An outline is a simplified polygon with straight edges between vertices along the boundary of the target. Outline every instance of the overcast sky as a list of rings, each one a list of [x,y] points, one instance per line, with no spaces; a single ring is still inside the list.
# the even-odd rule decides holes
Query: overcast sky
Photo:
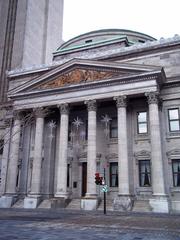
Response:
[[[167,38],[172,37],[176,34],[180,34],[180,0],[64,0],[64,15],[63,38],[66,41],[71,38],[90,31],[102,29],[113,28],[133,30],[147,34],[158,39],[162,37]]]

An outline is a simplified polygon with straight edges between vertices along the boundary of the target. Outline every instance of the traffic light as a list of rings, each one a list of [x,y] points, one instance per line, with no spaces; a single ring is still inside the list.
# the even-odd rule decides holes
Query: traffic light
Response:
[[[102,185],[103,178],[102,176],[101,178],[99,173],[95,173],[95,181],[96,185]]]

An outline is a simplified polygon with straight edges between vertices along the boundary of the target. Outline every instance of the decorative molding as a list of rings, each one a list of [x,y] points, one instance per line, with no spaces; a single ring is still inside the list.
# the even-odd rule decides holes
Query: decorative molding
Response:
[[[68,115],[69,113],[69,107],[68,103],[64,103],[59,105],[58,106],[60,110],[60,113],[63,114],[64,114]]]
[[[123,95],[121,96],[116,97],[112,98],[116,101],[117,108],[126,107],[127,105],[127,96]]]
[[[140,150],[142,151],[135,152],[134,155],[136,162],[137,165],[138,163],[139,160],[142,160],[149,159],[147,160],[151,159],[151,152],[146,150]]]
[[[166,152],[167,157],[168,159],[168,163],[172,163],[172,160],[175,159],[180,159],[180,149],[175,148],[177,149],[173,149],[171,150]]]
[[[145,94],[146,98],[147,96],[148,104],[158,104],[159,100],[159,93],[157,92],[146,92]]]
[[[96,100],[88,100],[84,102],[87,106],[88,111],[96,111],[97,109],[97,107]]]
[[[106,156],[107,160],[117,159],[118,158],[118,154],[116,153],[111,153]]]

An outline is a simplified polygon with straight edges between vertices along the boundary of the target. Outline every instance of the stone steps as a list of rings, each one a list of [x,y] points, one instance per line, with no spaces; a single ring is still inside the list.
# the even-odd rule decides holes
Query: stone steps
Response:
[[[81,199],[72,199],[70,203],[67,205],[66,209],[80,210],[81,208]]]
[[[113,200],[106,200],[106,210],[109,211],[113,211],[114,210],[113,207]],[[103,211],[104,209],[104,200],[102,200],[97,210],[99,210]]]
[[[51,208],[51,199],[46,199],[44,200],[39,204],[38,208],[42,208],[49,209]]]
[[[149,201],[147,200],[135,200],[133,208],[133,210],[131,211],[136,212],[152,212],[151,209],[150,204],[149,206]]]
[[[19,201],[18,199],[12,207],[13,208],[24,208],[24,199],[19,199]]]

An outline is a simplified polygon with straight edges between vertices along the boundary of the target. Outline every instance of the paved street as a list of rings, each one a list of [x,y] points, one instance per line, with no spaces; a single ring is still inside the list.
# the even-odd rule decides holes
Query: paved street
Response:
[[[0,240],[44,240],[80,240],[84,239],[89,240],[106,240],[104,239],[122,240],[180,240],[180,215],[135,214],[108,213],[105,217],[102,212],[87,212],[77,211],[55,210],[18,210],[14,209],[8,210],[4,209],[0,209]]]

